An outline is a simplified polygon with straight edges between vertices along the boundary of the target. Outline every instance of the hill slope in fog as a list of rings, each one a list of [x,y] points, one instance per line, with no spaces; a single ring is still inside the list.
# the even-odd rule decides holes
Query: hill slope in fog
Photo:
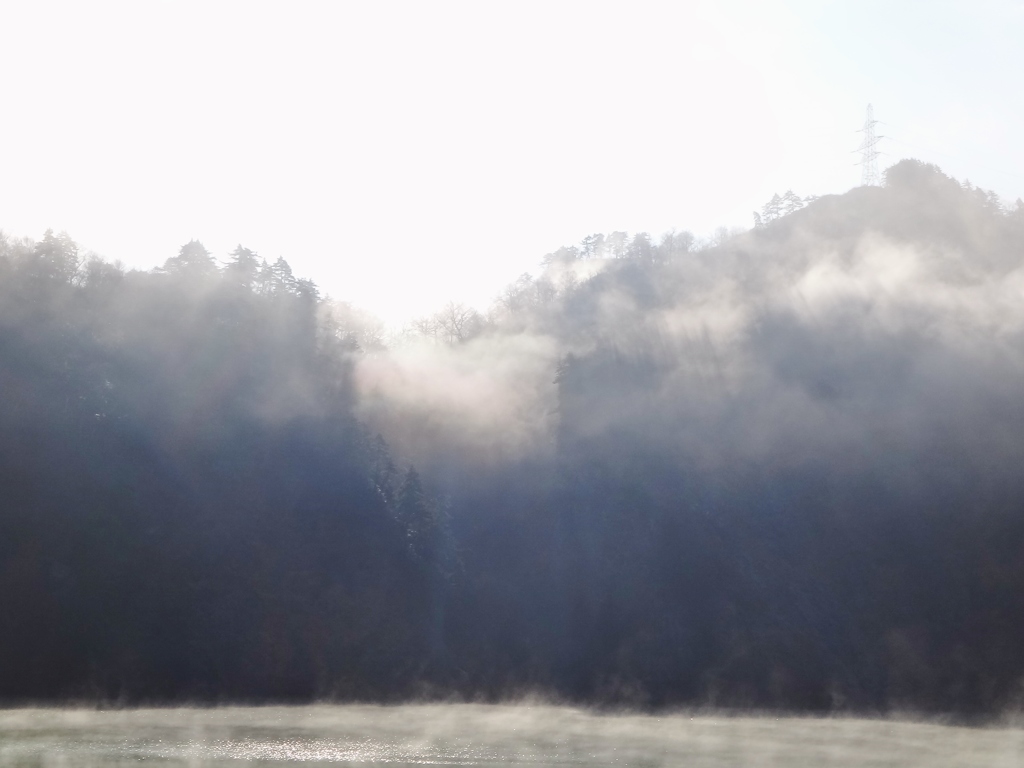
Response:
[[[697,248],[692,237],[595,236],[549,255],[545,274],[509,286],[486,317],[451,303],[403,341],[384,347],[354,312],[319,298],[314,286],[240,248],[222,270],[194,243],[154,274],[127,273],[97,261],[81,264],[72,241],[50,234],[39,243],[4,241],[0,290],[0,424],[0,697],[124,696],[130,699],[401,698],[427,693],[499,698],[534,690],[579,701],[873,710],[897,707],[984,714],[1018,704],[1024,672],[1024,488],[1018,471],[1024,452],[1024,206],[1006,211],[994,195],[953,181],[931,166],[906,160],[889,170],[886,185],[822,198],[749,231]]]

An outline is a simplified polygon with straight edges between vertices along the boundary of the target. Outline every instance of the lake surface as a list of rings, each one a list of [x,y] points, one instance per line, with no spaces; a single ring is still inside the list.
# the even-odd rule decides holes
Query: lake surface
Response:
[[[163,766],[279,766],[316,763],[356,766],[530,766],[537,768],[560,766],[684,766],[688,768],[739,768],[847,766],[944,768],[948,766],[1024,767],[1024,730],[1015,727],[972,729],[931,724],[881,720],[784,718],[675,714],[665,716],[600,714],[566,707],[524,705],[506,706],[436,704],[387,707],[333,706],[96,711],[81,709],[0,709],[0,768],[86,768],[145,764]]]

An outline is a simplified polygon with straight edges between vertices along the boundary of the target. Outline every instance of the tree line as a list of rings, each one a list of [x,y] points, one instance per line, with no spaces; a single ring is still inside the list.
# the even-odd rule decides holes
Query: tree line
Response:
[[[5,702],[75,698],[128,701],[396,700],[433,696],[496,700],[533,692],[585,704],[705,705],[867,713],[903,709],[988,717],[1021,703],[1024,634],[1024,485],[1024,413],[1018,398],[1024,366],[1024,316],[1014,299],[1024,251],[1024,211],[921,162],[905,161],[890,169],[885,185],[806,201],[750,230],[701,245],[688,236],[591,236],[546,258],[541,278],[522,277],[503,291],[490,313],[468,314],[452,303],[417,329],[461,372],[491,365],[521,390],[523,380],[545,385],[494,422],[435,413],[422,377],[371,412],[359,383],[371,347],[376,361],[391,354],[371,319],[321,297],[315,285],[239,246],[222,267],[194,240],[158,270],[140,273],[81,256],[71,238],[49,232],[38,242],[0,239],[0,695]],[[547,427],[515,452],[476,453],[455,438],[501,440],[519,419]],[[573,267],[599,257],[603,268],[577,277]]]
[[[0,698],[10,701],[66,698],[145,700],[295,698],[339,695],[376,698],[410,694],[430,637],[433,573],[443,566],[440,507],[422,490],[415,468],[394,466],[387,447],[352,416],[351,358],[359,344],[329,312],[312,282],[295,278],[284,259],[269,265],[241,246],[221,269],[198,241],[186,244],[159,269],[144,273],[81,257],[72,239],[48,231],[39,242],[0,240],[0,371],[4,394],[0,414]]]

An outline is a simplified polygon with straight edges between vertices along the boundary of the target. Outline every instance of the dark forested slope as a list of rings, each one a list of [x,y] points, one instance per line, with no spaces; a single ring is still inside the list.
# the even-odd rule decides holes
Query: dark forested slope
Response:
[[[8,244],[0,287],[0,662],[0,697],[11,698],[82,696],[145,698],[188,697],[221,698],[331,695],[387,696],[406,691],[419,663],[426,616],[421,563],[407,551],[405,533],[372,481],[376,450],[366,431],[352,417],[347,351],[351,343],[317,321],[317,299],[311,286],[291,280],[283,263],[262,269],[242,248],[221,272],[197,242],[189,244],[157,274],[125,273],[102,263],[79,265],[73,242],[50,233],[39,244]]]
[[[545,684],[577,698],[652,703],[693,702],[820,709],[908,707],[941,711],[991,711],[1017,702],[1024,668],[1024,490],[1020,470],[1024,456],[1024,205],[1004,211],[992,194],[956,183],[931,166],[906,161],[889,170],[886,186],[826,197],[719,244],[679,253],[673,240],[645,249],[642,235],[584,283],[553,275],[518,286],[533,301],[501,304],[481,335],[459,343],[469,361],[522,335],[535,340],[504,359],[513,382],[555,350],[551,392],[538,376],[533,408],[549,412],[549,432],[509,460],[480,462],[472,457],[478,417],[452,418],[442,435],[460,468],[435,459],[452,499],[452,519],[466,570],[448,622],[467,678],[491,691]],[[595,237],[548,261],[584,265]],[[390,425],[395,444],[422,440],[421,430]]]
[[[1024,678],[1024,400],[1024,212],[919,162],[905,161],[889,170],[884,188],[861,188],[763,216],[759,227],[700,246],[689,234],[593,236],[546,257],[546,272],[508,286],[487,316],[451,303],[388,349],[280,261],[269,266],[241,247],[221,269],[197,242],[146,275],[79,258],[73,242],[50,232],[38,243],[3,241],[0,270],[0,697],[6,700],[79,696],[143,699],[394,698],[426,693],[500,697],[536,690],[581,701],[873,710],[897,707],[984,714],[1019,704]]]

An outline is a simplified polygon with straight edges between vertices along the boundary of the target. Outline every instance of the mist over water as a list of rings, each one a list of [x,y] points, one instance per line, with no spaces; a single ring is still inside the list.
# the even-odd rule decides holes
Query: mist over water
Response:
[[[636,766],[817,768],[868,766],[891,768],[974,766],[1000,768],[1019,765],[1024,753],[1024,731],[1010,727],[973,729],[891,720],[811,719],[678,713],[660,715],[602,714],[556,706],[440,704],[387,707],[333,706],[101,711],[89,710],[0,710],[0,767],[5,768],[93,768],[140,764],[200,767],[249,765],[282,766],[303,763],[366,765],[536,766]]]

